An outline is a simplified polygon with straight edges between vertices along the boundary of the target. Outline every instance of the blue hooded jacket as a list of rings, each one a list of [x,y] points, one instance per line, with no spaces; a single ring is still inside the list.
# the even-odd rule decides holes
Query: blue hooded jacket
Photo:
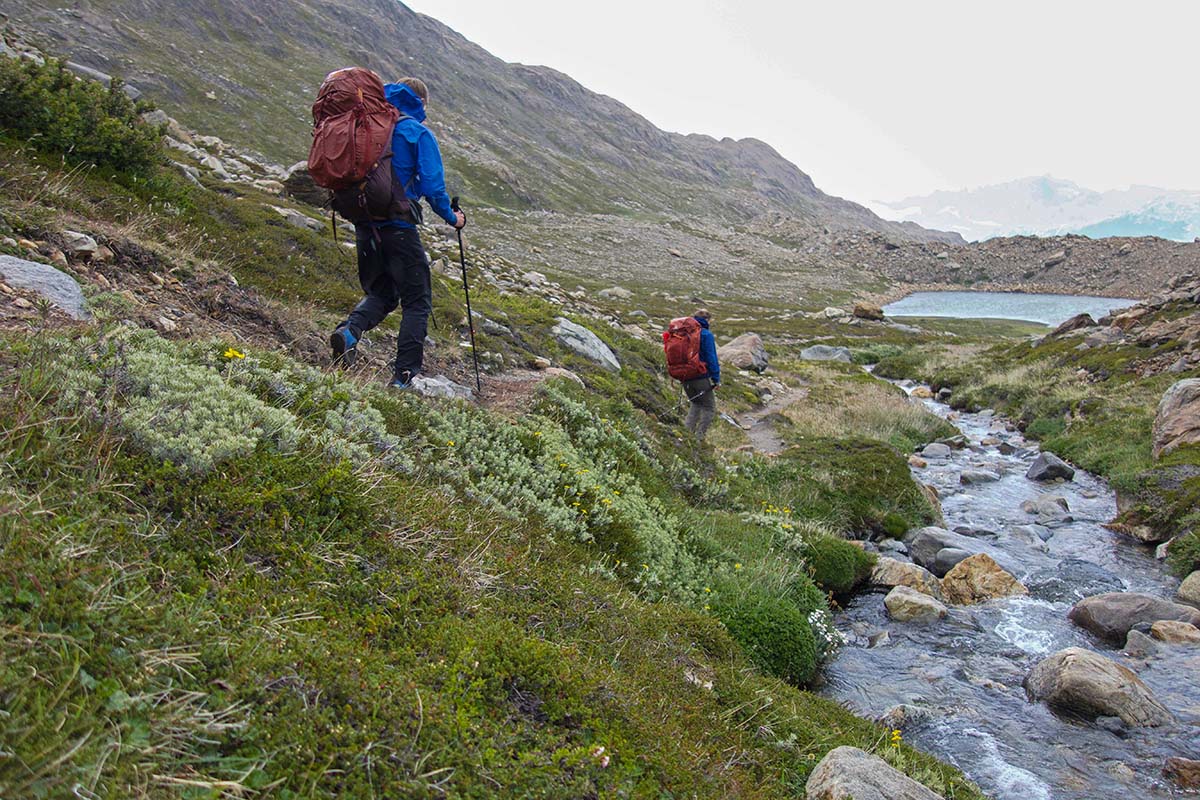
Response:
[[[699,356],[706,366],[708,371],[708,376],[714,384],[720,384],[720,370],[714,336],[709,329],[708,320],[700,317],[694,317],[701,327],[700,340],[700,351]]]
[[[397,122],[393,135],[393,177],[405,187],[406,195],[414,204],[424,197],[434,212],[451,225],[457,222],[446,191],[442,159],[436,138],[423,123],[426,118],[423,102],[411,88],[403,84],[386,84],[385,89],[386,99],[407,117]],[[394,219],[387,224],[412,228],[410,224]]]

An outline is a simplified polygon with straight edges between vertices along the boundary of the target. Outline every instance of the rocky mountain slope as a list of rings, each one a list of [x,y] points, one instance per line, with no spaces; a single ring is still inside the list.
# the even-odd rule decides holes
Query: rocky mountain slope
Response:
[[[226,2],[214,7],[185,0],[151,3],[134,0],[96,0],[66,9],[56,2],[3,2],[0,9],[41,32],[53,50],[87,66],[121,74],[184,122],[260,151],[282,164],[304,159],[309,139],[308,108],[325,73],[350,62],[368,66],[387,76],[418,74],[432,86],[431,119],[448,158],[451,175],[463,194],[503,208],[615,213],[659,220],[695,216],[740,223],[772,209],[803,219],[811,229],[872,229],[905,240],[954,240],[958,238],[883,220],[862,206],[821,193],[809,177],[763,142],[663,132],[616,100],[590,91],[565,75],[548,68],[504,63],[432,18],[415,13],[394,0]]]

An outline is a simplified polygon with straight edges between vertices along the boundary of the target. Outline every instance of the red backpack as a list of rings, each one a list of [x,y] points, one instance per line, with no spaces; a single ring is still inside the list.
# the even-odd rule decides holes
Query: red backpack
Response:
[[[403,116],[386,98],[383,84],[379,76],[370,70],[354,67],[334,71],[324,79],[312,108],[314,128],[307,169],[315,183],[332,191],[331,208],[352,222],[404,218],[411,214],[408,200],[402,188],[394,185],[392,169],[392,140],[395,124]]]
[[[694,317],[675,318],[670,322],[667,330],[662,334],[669,376],[677,380],[688,381],[705,376],[709,370],[700,358],[701,326]]]

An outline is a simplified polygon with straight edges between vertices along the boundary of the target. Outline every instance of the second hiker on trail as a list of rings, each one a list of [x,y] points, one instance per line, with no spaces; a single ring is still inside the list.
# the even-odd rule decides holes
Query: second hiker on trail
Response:
[[[423,220],[419,203],[423,197],[436,214],[456,229],[465,226],[464,213],[453,210],[445,186],[443,163],[435,137],[424,124],[429,93],[422,80],[408,77],[384,86],[377,75],[366,70],[350,69],[337,71],[326,78],[313,109],[316,126],[309,169],[317,180],[319,168],[332,162],[335,173],[338,159],[359,158],[360,141],[371,145],[379,131],[378,152],[363,159],[364,176],[333,185],[333,209],[355,224],[359,282],[366,295],[329,338],[335,361],[345,365],[353,362],[361,335],[380,324],[399,305],[402,313],[392,387],[406,389],[422,370],[424,342],[432,304],[430,265],[415,226]],[[328,141],[326,162],[313,162],[324,136]],[[342,136],[343,151],[336,150],[337,138]]]
[[[664,349],[670,376],[681,381],[690,405],[684,426],[702,441],[716,415],[715,391],[720,385],[720,370],[714,336],[709,329],[711,315],[706,309],[699,309],[690,317],[683,317],[672,320],[663,335]]]

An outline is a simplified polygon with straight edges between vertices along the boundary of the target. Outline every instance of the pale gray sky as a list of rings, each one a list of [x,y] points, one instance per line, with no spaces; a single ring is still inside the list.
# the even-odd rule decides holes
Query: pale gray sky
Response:
[[[1008,0],[986,3],[975,0],[850,0],[788,3],[759,0],[608,0],[604,4],[540,0],[414,0],[406,5],[437,18],[502,59],[557,68],[593,90],[614,97],[666,130],[763,139],[809,174],[823,190],[862,202],[892,200],[937,189],[956,189],[1049,173],[1101,190],[1137,183],[1200,190],[1200,101],[1197,97],[1200,3],[1189,0]]]

